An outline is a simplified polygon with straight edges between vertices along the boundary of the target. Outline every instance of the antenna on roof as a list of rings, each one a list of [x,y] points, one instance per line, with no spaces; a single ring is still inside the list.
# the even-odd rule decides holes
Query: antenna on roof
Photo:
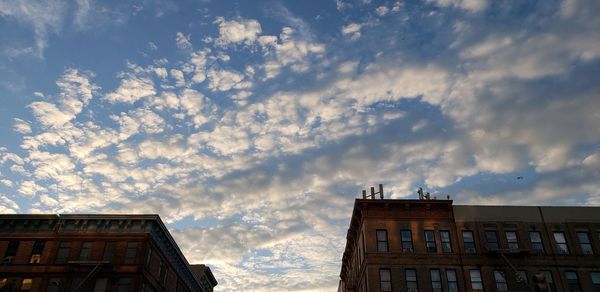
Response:
[[[377,192],[375,192],[375,188],[373,187],[370,188],[370,193],[368,196],[366,190],[362,190],[362,195],[363,199],[365,199],[369,198],[373,199],[377,198],[374,196],[377,194],[379,194],[380,199],[384,200],[384,197],[383,184],[379,184],[379,191]]]

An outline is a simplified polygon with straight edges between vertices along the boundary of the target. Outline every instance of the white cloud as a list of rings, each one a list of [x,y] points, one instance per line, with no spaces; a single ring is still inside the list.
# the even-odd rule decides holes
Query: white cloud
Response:
[[[192,120],[193,124],[197,128],[201,126],[207,122],[212,118],[211,116],[212,106],[209,102],[207,98],[201,93],[195,90],[191,89],[185,89],[179,97],[181,107]]]
[[[183,49],[188,50],[193,48],[193,47],[190,41],[190,37],[188,34],[187,36],[180,32],[177,32],[176,35],[176,44],[179,49]]]
[[[11,199],[7,196],[3,194],[0,194],[0,213],[7,214],[17,214],[20,209],[19,205],[13,200]]]
[[[154,87],[154,82],[150,79],[146,77],[140,77],[134,76],[130,74],[125,74],[122,79],[120,86],[114,91],[105,95],[103,98],[112,103],[122,102],[127,103],[133,103],[145,97],[156,95],[156,91]]]
[[[433,2],[437,5],[441,7],[445,7],[452,6],[456,7],[475,13],[480,12],[486,9],[489,4],[487,0],[428,0],[428,2]]]
[[[29,197],[33,197],[37,194],[41,192],[45,192],[46,190],[44,187],[40,186],[33,181],[29,180],[21,183],[18,189],[18,192],[23,195]]]
[[[262,65],[266,75],[264,79],[270,79],[279,75],[282,68],[288,66],[295,72],[304,72],[310,68],[309,58],[312,54],[318,58],[325,52],[325,45],[309,40],[311,39],[300,37],[292,27],[284,27],[279,37],[280,42],[273,44],[271,38],[263,41],[264,44],[263,49],[266,53],[266,62]],[[274,57],[269,57],[273,55],[270,50],[274,45]]]
[[[376,8],[376,13],[380,16],[382,17],[388,14],[390,10],[387,6],[378,6],[380,7]]]
[[[256,20],[252,19],[239,19],[227,21],[222,17],[218,17],[215,21],[219,27],[219,38],[215,41],[219,45],[224,45],[244,43],[244,44],[249,45],[253,44],[256,40],[258,36],[262,31],[260,23]]]
[[[59,96],[55,99],[56,104],[44,101],[34,102],[29,105],[32,110],[35,117],[43,126],[57,128],[61,127],[72,120],[82,111],[83,107],[87,104],[99,87],[89,81],[90,77],[94,74],[85,72],[81,72],[75,69],[67,69],[62,77],[56,83],[60,91]]]
[[[362,24],[355,23],[351,23],[342,27],[342,34],[345,35],[350,36],[351,40],[356,40],[360,38],[361,37],[361,33],[360,31],[362,27]]]
[[[15,122],[13,127],[14,131],[18,132],[22,134],[28,134],[32,132],[31,126],[28,122],[18,118],[15,118],[14,120]]]
[[[178,87],[182,87],[186,84],[184,75],[182,71],[175,69],[171,69],[170,72],[171,77],[175,80],[176,83],[174,84]]]
[[[44,49],[48,46],[48,39],[50,35],[58,33],[62,30],[63,22],[67,8],[64,2],[56,0],[48,1],[33,1],[22,0],[18,1],[4,1],[0,2],[0,16],[14,18],[18,21],[32,27],[35,37],[35,49],[33,50],[38,57],[42,58]]]
[[[214,91],[228,91],[232,89],[246,89],[252,86],[252,84],[250,81],[246,81],[244,75],[235,71],[226,70],[222,69],[210,69],[207,74],[210,81],[208,87]]]

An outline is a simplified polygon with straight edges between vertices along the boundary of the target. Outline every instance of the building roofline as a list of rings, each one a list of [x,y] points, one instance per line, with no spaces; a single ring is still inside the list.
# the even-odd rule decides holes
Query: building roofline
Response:
[[[200,288],[201,284],[200,280],[196,274],[191,268],[189,263],[158,214],[0,214],[0,220],[30,220],[28,219],[36,220],[57,220],[57,222],[61,220],[92,220],[97,219],[104,220],[108,219],[109,220],[146,220],[155,221],[160,230],[186,267],[185,271],[194,279],[196,288]],[[211,271],[211,276],[214,278]]]

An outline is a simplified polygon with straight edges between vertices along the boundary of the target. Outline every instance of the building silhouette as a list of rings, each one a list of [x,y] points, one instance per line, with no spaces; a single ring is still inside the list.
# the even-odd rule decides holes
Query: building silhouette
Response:
[[[172,291],[176,292],[193,291],[212,291],[217,282],[209,268],[203,265],[190,266],[158,215],[0,215],[0,255],[2,260],[0,264],[0,291],[116,291],[120,292],[133,291]]]
[[[373,190],[370,200],[363,191],[363,198],[355,201],[343,257],[338,291],[374,292],[379,291],[533,291],[536,283],[532,283],[532,275],[544,275],[548,291],[600,291],[600,207],[477,206],[453,205],[451,200],[437,200],[421,193],[419,200],[376,199]]]

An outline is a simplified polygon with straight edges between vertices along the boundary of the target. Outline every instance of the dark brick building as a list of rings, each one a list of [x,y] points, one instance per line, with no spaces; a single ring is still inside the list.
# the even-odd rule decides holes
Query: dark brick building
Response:
[[[208,267],[195,268],[190,266],[158,215],[0,215],[0,254],[2,261],[0,265],[0,291],[149,291],[172,291],[176,292],[193,291],[212,291],[217,282]]]
[[[534,274],[544,273],[551,291],[600,291],[600,207],[537,207],[515,206],[453,206],[451,200],[426,200],[356,199],[354,207],[343,258],[338,291],[358,291],[362,292],[389,291],[533,291],[531,279]]]

